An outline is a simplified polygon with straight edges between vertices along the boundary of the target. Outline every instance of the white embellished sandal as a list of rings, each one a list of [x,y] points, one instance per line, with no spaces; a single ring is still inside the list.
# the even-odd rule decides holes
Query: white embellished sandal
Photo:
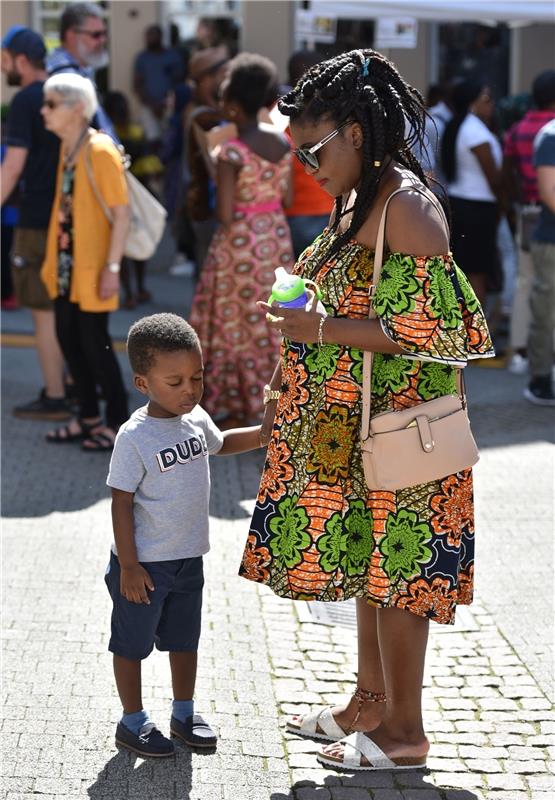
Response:
[[[402,757],[391,759],[364,733],[359,731],[352,734],[343,739],[341,743],[344,745],[343,757],[339,758],[322,752],[317,754],[317,760],[322,764],[337,770],[360,771],[399,770],[410,770],[426,768],[426,756],[416,757]],[[367,760],[367,764],[361,764],[363,756]]]
[[[289,720],[286,725],[286,730],[303,737],[330,742],[342,741],[352,730],[358,721],[364,702],[386,702],[385,693],[368,691],[357,687],[353,695],[358,700],[358,708],[355,716],[348,730],[343,730],[336,722],[330,707],[313,711],[303,716],[301,725],[293,720]]]

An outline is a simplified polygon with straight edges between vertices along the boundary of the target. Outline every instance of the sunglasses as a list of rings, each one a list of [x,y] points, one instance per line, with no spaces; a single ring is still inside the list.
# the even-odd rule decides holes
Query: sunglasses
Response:
[[[59,101],[57,102],[53,100],[49,99],[45,99],[43,102],[43,107],[46,107],[51,110],[54,110],[60,106],[63,105],[68,104],[64,101]]]
[[[309,148],[302,147],[294,150],[294,154],[303,166],[316,170],[320,168],[318,157],[316,154],[319,150],[340,133],[342,129],[353,122],[353,120],[348,120],[340,125],[337,129],[334,130],[317,143]]]
[[[78,33],[86,35],[93,39],[98,40],[102,38],[106,38],[108,35],[107,29],[96,31],[91,31],[84,29],[80,29],[76,28],[75,31]]]

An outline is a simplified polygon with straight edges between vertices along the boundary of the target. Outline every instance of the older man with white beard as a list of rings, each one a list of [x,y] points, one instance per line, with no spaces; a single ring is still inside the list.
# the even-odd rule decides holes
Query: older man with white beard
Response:
[[[60,33],[61,47],[57,48],[48,56],[46,65],[49,76],[63,72],[74,72],[89,79],[94,83],[94,71],[109,65],[109,55],[106,47],[108,33],[103,9],[97,3],[73,3],[66,7],[60,19]],[[112,123],[100,104],[91,125],[108,133],[114,141],[118,141]]]

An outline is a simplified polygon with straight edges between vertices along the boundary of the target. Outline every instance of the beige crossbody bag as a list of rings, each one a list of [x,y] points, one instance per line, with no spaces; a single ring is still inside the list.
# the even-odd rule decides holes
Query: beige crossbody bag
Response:
[[[475,464],[479,457],[468,419],[461,370],[457,373],[458,395],[447,395],[398,411],[387,411],[371,417],[371,383],[373,352],[364,351],[363,359],[361,445],[364,473],[368,488],[373,491],[383,490],[392,491],[430,482],[458,472]],[[386,201],[381,217],[377,238],[374,263],[373,284],[370,288],[370,319],[376,318],[372,302],[375,287],[380,279],[384,252],[386,213],[390,201],[397,194],[408,189],[401,188],[393,192]],[[436,205],[447,225],[443,211],[436,200]],[[418,187],[410,186],[411,190],[421,191]]]
[[[161,204],[140,182],[129,170],[130,161],[123,148],[111,142],[113,146],[117,148],[124,167],[130,211],[130,223],[124,250],[124,255],[132,259],[141,260],[147,260],[153,255],[163,234],[166,222],[167,212]],[[113,214],[101,195],[94,174],[90,153],[89,144],[85,151],[85,165],[89,181],[98,202],[109,223],[113,225]]]

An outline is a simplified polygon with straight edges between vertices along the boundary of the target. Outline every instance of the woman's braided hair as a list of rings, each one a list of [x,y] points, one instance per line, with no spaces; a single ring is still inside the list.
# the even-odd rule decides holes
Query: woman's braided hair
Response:
[[[355,120],[360,124],[363,134],[363,162],[361,178],[349,228],[336,239],[327,257],[338,251],[362,226],[376,197],[382,170],[374,161],[383,165],[385,158],[389,156],[416,174],[424,184],[428,185],[425,175],[411,148],[417,142],[424,148],[425,122],[426,114],[420,93],[404,81],[392,63],[371,48],[347,52],[309,68],[293,89],[277,101],[280,112],[291,119],[312,122],[328,119],[339,125],[347,120]],[[333,230],[337,228],[342,215],[342,197],[336,197]]]

